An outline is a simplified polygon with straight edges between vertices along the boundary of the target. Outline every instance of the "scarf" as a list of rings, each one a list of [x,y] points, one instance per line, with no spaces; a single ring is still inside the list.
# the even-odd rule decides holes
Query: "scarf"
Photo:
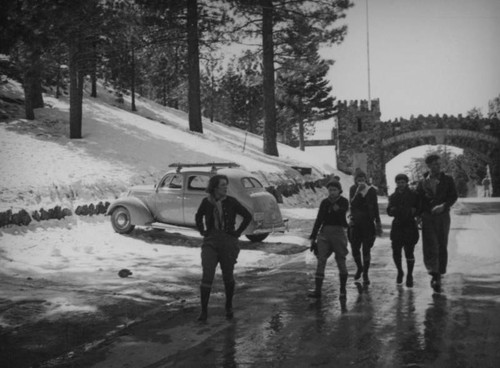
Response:
[[[365,189],[363,190],[357,190],[358,194],[362,194],[360,195],[364,198],[368,192],[371,187],[372,189],[372,185],[365,184]]]
[[[336,199],[332,199],[329,195],[327,198],[329,203],[328,210],[329,213],[334,212],[334,208],[333,207],[338,201],[341,197],[340,194]]]
[[[208,198],[209,202],[213,204],[214,208],[214,225],[215,229],[222,230],[224,230],[225,226],[223,212],[222,205],[222,201],[226,198],[225,196],[217,200],[211,195]]]

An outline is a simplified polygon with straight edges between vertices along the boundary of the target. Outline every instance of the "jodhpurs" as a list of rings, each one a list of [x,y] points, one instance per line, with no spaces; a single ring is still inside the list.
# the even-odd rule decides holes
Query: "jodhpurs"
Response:
[[[346,257],[348,253],[346,229],[340,226],[324,226],[319,233],[317,240],[318,253],[317,254],[317,261],[316,278],[324,278],[325,271],[327,260],[335,252],[335,258],[340,275],[347,275],[348,273],[346,265]]]
[[[361,250],[363,257],[363,263],[369,263],[371,258],[371,248],[373,247],[375,240],[375,226],[373,222],[364,222],[360,223],[356,223],[349,229],[350,233],[350,240],[352,252],[354,259],[361,259]]]
[[[211,288],[215,275],[217,264],[220,263],[223,280],[225,284],[234,282],[234,267],[240,250],[238,244],[238,239],[222,231],[214,230],[206,237],[203,242],[201,254],[202,268],[203,272],[202,276],[201,285],[203,287]]]

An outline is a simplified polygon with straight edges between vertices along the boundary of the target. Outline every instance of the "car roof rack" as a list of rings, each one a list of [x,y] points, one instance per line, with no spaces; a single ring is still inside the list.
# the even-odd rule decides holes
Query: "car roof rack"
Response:
[[[236,163],[232,162],[213,162],[209,163],[173,163],[168,166],[171,167],[176,167],[178,173],[182,168],[191,167],[212,167],[212,171],[216,171],[218,169],[216,168],[225,167],[239,167],[240,165]]]

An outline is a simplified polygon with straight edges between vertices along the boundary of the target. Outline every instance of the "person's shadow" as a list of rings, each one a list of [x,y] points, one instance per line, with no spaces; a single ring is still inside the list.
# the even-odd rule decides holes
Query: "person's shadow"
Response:
[[[236,323],[232,323],[229,327],[225,329],[224,334],[224,342],[222,350],[222,363],[221,367],[226,368],[234,368],[238,366],[236,360],[236,355],[237,351],[236,346]]]
[[[421,334],[417,326],[414,297],[415,298],[414,290],[406,290],[402,288],[398,288],[398,296],[396,310],[396,316],[395,320],[396,324],[396,332],[398,344],[398,354],[401,358],[403,366],[412,366],[417,365],[422,359],[421,338]]]

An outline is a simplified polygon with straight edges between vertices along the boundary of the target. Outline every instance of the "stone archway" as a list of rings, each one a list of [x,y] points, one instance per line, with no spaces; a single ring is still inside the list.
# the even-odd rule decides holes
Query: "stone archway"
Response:
[[[380,106],[378,100],[373,100],[371,106],[371,110],[366,101],[339,102],[338,107],[338,123],[337,132],[338,152],[337,167],[350,175],[357,169],[365,170],[382,193],[387,194],[387,189],[385,171],[385,164],[400,153],[412,148],[424,145],[448,145],[464,149],[469,149],[479,154],[490,167],[493,191],[493,196],[500,196],[500,121],[496,119],[473,119],[458,117],[421,116],[407,120],[400,120],[384,122],[380,121]]]

